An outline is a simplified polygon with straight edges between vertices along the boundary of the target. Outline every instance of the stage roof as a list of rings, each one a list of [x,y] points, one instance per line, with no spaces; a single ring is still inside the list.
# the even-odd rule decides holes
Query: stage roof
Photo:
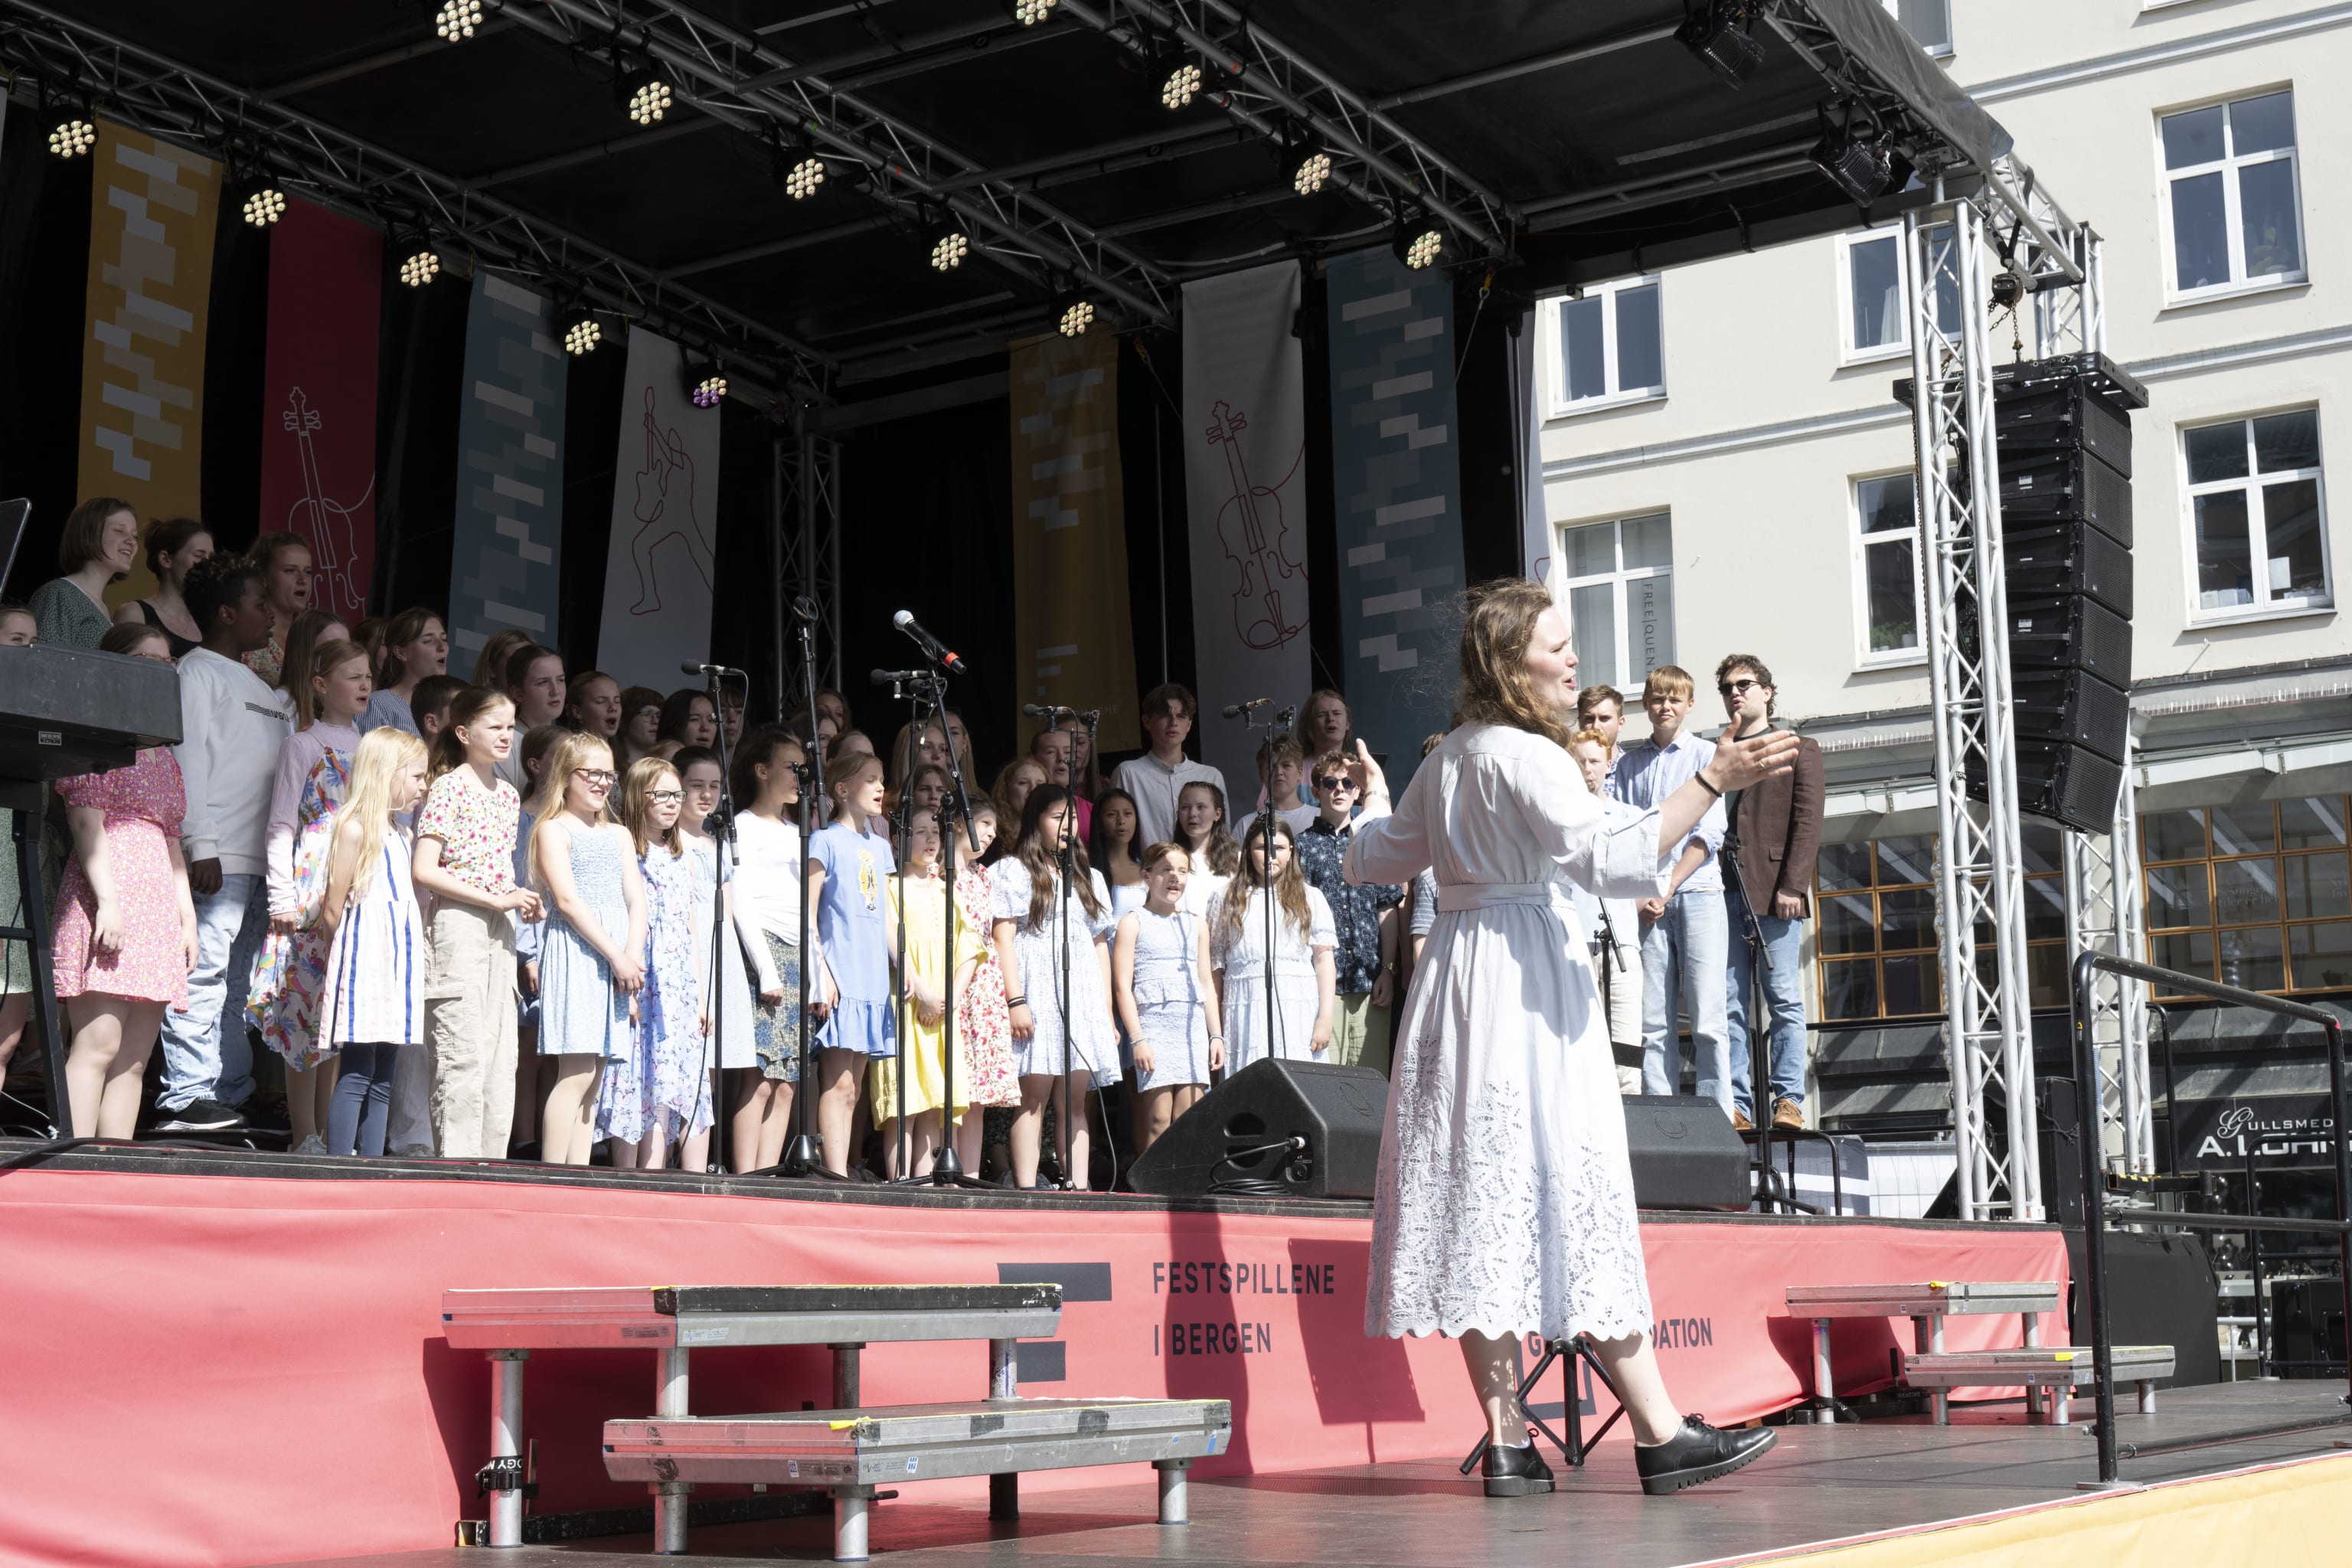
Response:
[[[2007,140],[1874,0],[1757,0],[1762,63],[1734,90],[1674,37],[1686,0],[1055,0],[1034,26],[1019,19],[1040,0],[484,0],[475,36],[453,45],[436,37],[436,0],[287,5],[280,0],[0,0],[0,56],[16,73],[16,112],[76,104],[214,153],[231,166],[422,241],[537,277],[559,296],[637,316],[728,360],[737,384],[817,402],[1045,329],[1082,298],[1113,328],[1174,321],[1185,280],[1258,262],[1389,243],[1403,217],[1444,230],[1444,265],[1497,271],[1497,286],[1521,295],[1853,225],[1857,205],[1807,159],[1822,104],[1859,92],[1896,126],[1911,159],[1969,179],[2007,150]],[[649,74],[672,94],[658,124],[632,124],[625,100]],[[1201,96],[1171,112],[1161,85],[1186,62],[1202,68]],[[1293,186],[1299,163],[1318,149],[1332,156],[1332,183],[1308,196]],[[971,254],[950,273],[929,265],[932,244],[951,228],[966,233]],[[788,172],[814,155],[826,178],[807,200],[788,194]]]

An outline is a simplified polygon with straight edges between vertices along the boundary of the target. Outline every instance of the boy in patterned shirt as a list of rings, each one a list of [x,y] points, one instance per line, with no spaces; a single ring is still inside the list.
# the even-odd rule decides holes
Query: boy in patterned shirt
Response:
[[[1350,885],[1343,875],[1342,863],[1352,832],[1352,815],[1364,795],[1369,771],[1378,767],[1360,742],[1356,758],[1336,750],[1316,759],[1309,777],[1318,813],[1297,837],[1298,863],[1308,883],[1322,892],[1331,910],[1336,931],[1336,1010],[1329,1062],[1389,1070],[1391,1046],[1390,1011],[1402,886],[1383,884]]]

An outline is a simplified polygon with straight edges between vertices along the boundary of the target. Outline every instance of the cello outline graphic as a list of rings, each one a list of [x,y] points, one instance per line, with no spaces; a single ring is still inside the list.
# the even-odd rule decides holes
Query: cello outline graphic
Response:
[[[653,552],[673,537],[682,540],[708,593],[716,580],[711,551],[695,507],[695,465],[680,433],[675,426],[665,431],[658,418],[656,387],[648,384],[644,389],[644,464],[635,477],[633,510],[640,523],[628,546],[638,580],[639,594],[628,613],[634,616],[658,614],[663,603]],[[674,503],[682,512],[682,520],[673,512]],[[683,484],[672,489],[682,474]]]
[[[348,505],[327,499],[312,435],[323,427],[323,418],[298,384],[289,389],[288,407],[281,411],[281,427],[295,437],[303,493],[290,507],[286,521],[289,530],[301,534],[311,542],[314,572],[313,605],[343,612],[363,611],[364,596],[357,580],[357,543],[354,514],[372,496],[374,476],[371,471],[367,487],[356,502]]]
[[[1236,633],[1245,646],[1259,652],[1282,647],[1305,630],[1306,610],[1303,593],[1286,602],[1282,584],[1296,578],[1303,589],[1306,570],[1286,554],[1287,527],[1279,493],[1292,479],[1303,457],[1303,445],[1280,479],[1270,487],[1251,481],[1239,437],[1248,426],[1247,414],[1220,398],[1213,405],[1205,440],[1223,448],[1233,492],[1218,511],[1215,530],[1227,559],[1234,565],[1237,580],[1231,595]]]

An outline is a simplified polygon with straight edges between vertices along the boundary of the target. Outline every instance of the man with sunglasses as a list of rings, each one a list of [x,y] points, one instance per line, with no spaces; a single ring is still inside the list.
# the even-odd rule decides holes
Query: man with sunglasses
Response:
[[[1321,891],[1330,907],[1336,930],[1336,1011],[1329,1063],[1374,1068],[1385,1074],[1390,1068],[1390,1022],[1399,913],[1404,892],[1402,885],[1350,885],[1341,869],[1357,805],[1364,803],[1372,816],[1386,812],[1385,783],[1367,801],[1368,786],[1380,777],[1380,768],[1360,739],[1354,757],[1335,749],[1316,759],[1310,775],[1318,814],[1297,837],[1297,861],[1308,884]]]
[[[1801,980],[1803,931],[1823,816],[1823,764],[1818,742],[1801,738],[1793,771],[1729,793],[1725,801],[1727,826],[1721,854],[1735,870],[1725,893],[1729,923],[1727,1023],[1736,1124],[1745,1130],[1759,1114],[1751,1079],[1750,1008],[1755,979],[1746,921],[1750,899],[1769,964],[1761,977],[1770,1037],[1769,1074],[1775,1127],[1802,1128],[1807,1036]],[[1721,660],[1715,676],[1731,730],[1741,739],[1775,727],[1775,690],[1769,669],[1754,655],[1733,654]]]

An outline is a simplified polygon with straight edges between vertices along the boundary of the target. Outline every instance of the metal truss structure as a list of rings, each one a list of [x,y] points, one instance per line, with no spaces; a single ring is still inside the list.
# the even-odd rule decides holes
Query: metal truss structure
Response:
[[[281,104],[112,36],[68,14],[20,0],[8,0],[9,26],[0,27],[0,68],[40,79],[46,91],[101,104],[103,112],[143,132],[215,152],[235,177],[266,174],[319,204],[425,245],[460,247],[481,264],[537,279],[562,301],[594,306],[652,325],[693,351],[726,359],[732,369],[777,387],[822,388],[834,363],[825,355],[693,289],[450,176],[444,175]]]
[[[832,437],[800,433],[779,436],[773,447],[772,544],[775,575],[773,628],[778,722],[796,708],[808,684],[797,657],[796,618],[791,608],[795,598],[805,595],[816,606],[817,686],[840,689],[840,630],[842,624],[841,524],[841,444]]]
[[[2070,954],[2087,949],[2137,962],[2147,962],[2132,762],[2128,754],[2112,835],[2065,834],[2064,888]],[[2105,1097],[2099,1110],[2103,1150],[2110,1162],[2134,1176],[2156,1174],[2147,1042],[2147,988],[2144,983],[2102,973],[2095,977],[2089,1026],[2094,1047],[2100,1054]]]

